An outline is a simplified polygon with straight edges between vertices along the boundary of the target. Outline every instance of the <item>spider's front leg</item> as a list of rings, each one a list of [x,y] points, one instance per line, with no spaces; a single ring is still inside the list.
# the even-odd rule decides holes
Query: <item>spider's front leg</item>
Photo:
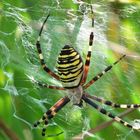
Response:
[[[59,76],[57,75],[49,69],[45,63],[42,52],[40,42],[41,35],[45,24],[47,21],[50,15],[49,13],[47,17],[44,22],[45,23],[43,23],[39,33],[39,36],[36,43],[36,47],[39,55],[40,62],[42,66],[42,67],[44,70],[45,71],[50,75],[56,79],[59,80]]]
[[[92,48],[93,44],[94,36],[93,30],[90,34],[89,39],[89,43],[88,50],[85,63],[84,67],[84,71],[82,79],[80,83],[80,85],[83,85],[85,82],[86,81],[89,69],[91,56]],[[92,28],[94,28],[94,15],[93,10],[91,5],[91,10],[90,17],[92,20]]]
[[[89,69],[91,56],[92,48],[94,36],[94,33],[92,32],[90,33],[89,42],[88,53],[87,54],[85,63],[84,68],[83,78],[82,79],[80,85],[83,85],[85,82],[86,81]]]
[[[63,98],[62,98],[57,102],[56,103],[56,104],[51,107],[46,113],[44,113],[43,117],[34,124],[34,127],[36,127],[42,123],[44,124],[44,126],[42,130],[42,136],[45,136],[46,129],[50,119],[51,119],[55,116],[57,112],[63,108],[70,100],[67,96]]]

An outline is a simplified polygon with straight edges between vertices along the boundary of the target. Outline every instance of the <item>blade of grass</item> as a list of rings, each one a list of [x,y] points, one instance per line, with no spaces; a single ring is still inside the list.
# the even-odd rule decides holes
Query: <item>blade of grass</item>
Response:
[[[7,135],[10,140],[20,140],[15,133],[15,132],[12,131],[0,118],[0,130],[1,128],[6,135]]]

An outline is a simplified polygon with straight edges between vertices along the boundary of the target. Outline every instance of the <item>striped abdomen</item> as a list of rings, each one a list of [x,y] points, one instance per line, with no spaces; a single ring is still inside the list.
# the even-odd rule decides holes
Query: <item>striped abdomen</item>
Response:
[[[83,63],[81,57],[77,51],[72,47],[68,46],[70,45],[65,45],[62,49],[58,57],[57,64],[58,76],[59,74],[60,79],[62,82],[64,87],[70,88],[78,86],[81,80],[83,73]]]

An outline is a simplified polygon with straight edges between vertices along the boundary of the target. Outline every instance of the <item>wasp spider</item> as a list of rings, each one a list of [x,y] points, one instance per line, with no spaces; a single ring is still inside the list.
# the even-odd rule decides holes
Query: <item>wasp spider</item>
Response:
[[[38,40],[37,38],[36,47],[38,52],[41,65],[45,72],[46,72],[51,76],[57,80],[61,80],[63,87],[59,87],[36,81],[35,82],[41,87],[59,90],[66,90],[68,93],[68,95],[62,98],[53,105],[48,111],[44,113],[43,117],[37,121],[34,125],[36,128],[39,124],[43,124],[44,126],[42,130],[42,136],[45,136],[45,132],[48,124],[51,119],[56,115],[58,111],[62,109],[65,105],[71,101],[75,106],[75,104],[81,106],[83,101],[85,102],[97,110],[101,113],[111,118],[127,127],[138,130],[139,128],[128,123],[117,116],[116,116],[102,108],[97,105],[94,101],[100,102],[106,105],[111,106],[115,108],[136,108],[140,107],[140,104],[117,104],[112,102],[93,95],[93,96],[89,95],[86,91],[86,89],[101,78],[105,73],[109,71],[127,55],[124,55],[120,57],[120,58],[111,65],[110,65],[101,72],[99,73],[89,81],[90,82],[85,83],[86,81],[90,63],[91,54],[94,36],[93,32],[90,33],[89,40],[88,52],[87,53],[85,64],[84,65],[80,55],[73,47],[69,45],[65,45],[61,50],[58,57],[57,61],[57,65],[58,75],[51,71],[45,63],[42,53],[40,41],[41,36],[43,29],[44,26],[50,15],[49,13],[43,24],[40,30]],[[92,21],[93,22],[93,18]],[[92,24],[93,27],[93,23]]]

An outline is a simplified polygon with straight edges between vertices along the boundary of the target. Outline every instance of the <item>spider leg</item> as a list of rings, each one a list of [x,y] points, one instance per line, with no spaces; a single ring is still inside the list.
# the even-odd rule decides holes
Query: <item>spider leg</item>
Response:
[[[130,108],[139,108],[140,106],[140,104],[120,104],[114,103],[108,100],[106,100],[100,97],[98,97],[94,95],[90,96],[92,95],[86,94],[84,95],[89,98],[102,103],[106,105],[111,106],[115,108],[125,108],[123,109]]]
[[[35,80],[33,80],[34,83],[41,87],[46,88],[54,89],[59,90],[65,90],[65,88],[51,85],[49,85],[45,83],[40,82]]]
[[[133,129],[138,130],[140,129],[140,127],[134,126],[123,120],[117,116],[115,116],[115,115],[100,107],[95,103],[89,99],[84,95],[83,94],[82,98],[84,101],[93,107],[101,113],[108,116],[109,117],[122,124],[125,126],[126,126]]]
[[[67,96],[63,98],[62,98],[58,101],[45,113],[44,114],[42,118],[35,123],[34,122],[34,127],[36,127],[42,123],[44,123],[44,126],[42,130],[42,136],[45,136],[46,129],[50,119],[51,119],[55,116],[57,112],[63,108],[70,100]]]
[[[92,21],[92,27],[94,27],[94,14],[92,4],[91,6],[91,14],[90,14]]]
[[[110,65],[104,70],[100,73],[98,74],[94,77],[93,78],[93,79],[88,82],[88,83],[83,86],[84,89],[88,88],[88,87],[98,80],[106,73],[110,70],[118,63],[127,55],[124,55],[121,57],[111,65]]]
[[[59,80],[59,76],[57,75],[49,69],[45,63],[42,52],[40,42],[41,35],[45,24],[46,23],[48,18],[49,18],[50,14],[49,13],[44,22],[45,23],[43,23],[39,33],[39,36],[37,40],[36,45],[39,56],[40,62],[42,66],[42,67],[44,70],[45,71],[50,75],[56,79]]]
[[[88,53],[87,54],[85,63],[84,67],[84,71],[82,79],[80,85],[83,85],[85,82],[88,74],[90,63],[91,56],[92,48],[94,37],[94,33],[92,32],[90,33],[89,42]],[[92,21],[92,27],[94,27],[94,15],[93,10],[91,5],[91,14],[90,14]]]
[[[84,71],[82,80],[80,84],[81,85],[83,85],[85,83],[87,76],[90,64],[91,53],[92,51],[92,47],[94,36],[93,32],[91,32],[89,40],[89,45],[88,52],[86,58],[85,64],[84,67]]]

